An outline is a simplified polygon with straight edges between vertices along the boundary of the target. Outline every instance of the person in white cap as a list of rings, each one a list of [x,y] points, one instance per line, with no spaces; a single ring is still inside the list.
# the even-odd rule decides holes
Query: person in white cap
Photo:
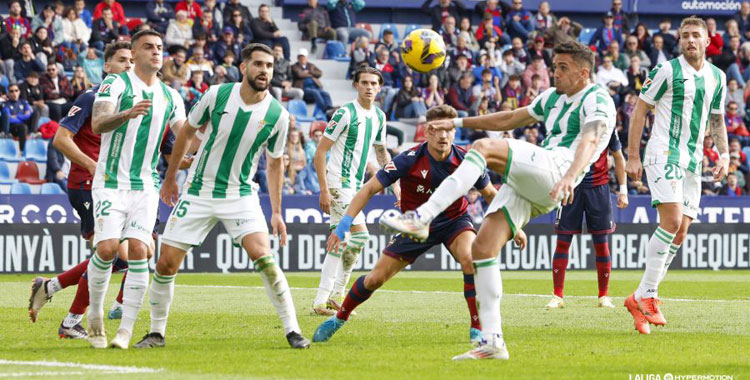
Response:
[[[308,53],[307,49],[300,48],[297,55],[298,61],[292,66],[293,88],[300,88],[304,90],[304,95],[303,99],[307,102],[314,102],[319,109],[325,112],[329,109],[333,108],[331,98],[329,93],[323,90],[323,86],[319,78],[322,76],[322,71],[307,60]]]

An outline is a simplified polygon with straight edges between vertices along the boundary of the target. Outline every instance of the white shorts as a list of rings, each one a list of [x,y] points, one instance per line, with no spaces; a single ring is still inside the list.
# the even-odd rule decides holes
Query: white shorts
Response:
[[[158,192],[151,190],[126,190],[102,188],[92,189],[92,197],[94,204],[94,216],[95,220],[94,233],[94,246],[103,240],[115,239],[119,240],[133,238],[140,240],[149,245],[153,242],[152,233],[157,216],[159,200]]]
[[[572,162],[571,158],[559,151],[553,150],[547,150],[527,142],[518,140],[506,139],[509,145],[509,155],[504,176],[506,182],[500,189],[488,207],[487,215],[499,211],[503,212],[511,227],[513,236],[533,218],[547,213],[559,207],[561,198],[556,200],[550,199],[549,193],[557,182],[561,179]],[[583,174],[577,180],[575,186],[582,180]]]
[[[346,210],[357,192],[352,189],[329,189],[332,198],[330,210],[330,228],[334,229],[346,213]],[[351,225],[356,225],[365,224],[366,220],[364,215],[361,211],[355,217]]]
[[[693,219],[697,217],[701,192],[701,177],[698,175],[674,164],[667,163],[665,164],[653,164],[644,167],[652,200],[652,207],[665,203],[681,203],[683,206],[683,214]]]
[[[268,227],[258,197],[254,194],[235,199],[212,199],[183,194],[177,204],[173,209],[167,221],[162,239],[163,243],[186,251],[193,246],[200,246],[207,235],[220,220],[236,244],[241,244],[242,238],[247,235],[259,232],[268,233]]]

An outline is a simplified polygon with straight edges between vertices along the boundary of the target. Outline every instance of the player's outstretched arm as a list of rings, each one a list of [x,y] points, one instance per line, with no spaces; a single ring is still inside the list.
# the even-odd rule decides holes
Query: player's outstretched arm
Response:
[[[472,117],[432,121],[427,125],[430,127],[447,130],[451,129],[455,127],[460,127],[478,130],[503,131],[508,131],[517,128],[533,124],[538,121],[529,114],[528,107],[523,107],[510,111],[503,111],[485,115]]]
[[[630,120],[628,143],[628,156],[625,169],[627,174],[635,181],[641,181],[642,171],[643,171],[640,154],[640,145],[647,112],[653,107],[640,98],[637,101],[636,105]]]
[[[193,140],[198,129],[188,125],[189,121],[185,120],[182,127],[177,135],[176,141],[173,148],[171,156],[169,158],[169,165],[160,191],[162,200],[166,204],[173,207],[179,197],[179,192],[176,179],[177,173],[180,168],[181,162]]]
[[[582,130],[581,141],[575,152],[575,158],[561,180],[555,185],[550,193],[551,199],[556,200],[562,194],[562,205],[566,205],[573,202],[574,196],[575,180],[590,163],[591,159],[596,152],[596,148],[599,141],[604,138],[607,132],[607,126],[605,120],[595,120],[583,125]]]
[[[727,130],[725,125],[725,121],[722,114],[716,114],[712,113],[709,122],[710,134],[720,155],[720,158],[716,166],[713,170],[714,178],[715,181],[720,181],[728,174],[729,156]]]
[[[320,187],[320,203],[321,211],[330,214],[330,210],[331,198],[327,183],[326,159],[326,155],[333,145],[334,141],[324,136],[320,140],[313,159],[313,163],[318,179]]]
[[[279,237],[279,242],[280,246],[286,246],[287,238],[286,227],[281,212],[281,205],[282,191],[284,179],[283,166],[283,157],[274,158],[267,154],[267,179],[269,192],[269,196],[272,209],[271,223],[272,227],[273,235]]]
[[[362,211],[369,200],[375,195],[384,190],[384,188],[377,177],[373,177],[356,193],[346,210],[345,215],[339,223],[333,233],[330,234],[327,244],[327,251],[338,250],[339,243],[344,240],[346,231],[350,231],[352,219]]]

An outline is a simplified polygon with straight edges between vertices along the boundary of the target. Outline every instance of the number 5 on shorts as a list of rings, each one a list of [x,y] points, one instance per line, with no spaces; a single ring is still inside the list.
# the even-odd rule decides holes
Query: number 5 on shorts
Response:
[[[175,206],[174,213],[177,217],[184,217],[187,213],[187,206],[191,205],[190,204],[190,203],[191,202],[182,200],[178,202],[177,206]]]

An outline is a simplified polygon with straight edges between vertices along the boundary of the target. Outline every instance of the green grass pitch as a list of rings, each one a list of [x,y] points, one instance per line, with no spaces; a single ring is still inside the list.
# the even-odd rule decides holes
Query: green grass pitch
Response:
[[[0,378],[185,379],[409,379],[640,379],[666,375],[729,375],[736,379],[750,379],[750,271],[671,271],[660,288],[667,327],[653,328],[651,336],[639,336],[621,302],[638,284],[642,271],[613,271],[610,292],[618,306],[615,310],[596,308],[596,273],[592,271],[569,271],[566,286],[566,309],[549,311],[543,308],[552,292],[550,272],[504,272],[503,325],[511,361],[452,362],[450,357],[468,351],[468,314],[463,297],[460,273],[406,272],[398,275],[357,310],[360,316],[354,317],[328,342],[302,351],[289,349],[280,324],[256,274],[179,274],[167,332],[167,347],[162,349],[116,351],[90,349],[85,341],[59,340],[55,334],[74,294],[73,288],[60,292],[44,307],[36,324],[29,323],[27,309],[31,275],[2,275],[0,283]],[[311,339],[314,328],[325,319],[309,314],[319,273],[288,273],[303,334]],[[149,318],[147,299],[136,327],[132,345],[148,330]],[[121,277],[115,274],[106,303],[113,301]],[[109,339],[115,332],[119,321],[106,321]]]

